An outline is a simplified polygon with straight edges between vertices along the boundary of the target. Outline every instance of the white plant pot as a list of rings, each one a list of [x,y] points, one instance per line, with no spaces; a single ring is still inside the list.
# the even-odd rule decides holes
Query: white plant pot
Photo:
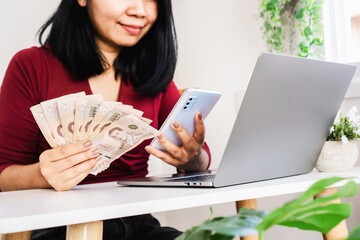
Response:
[[[343,143],[340,141],[327,141],[324,145],[315,167],[322,172],[328,172],[345,171],[350,169],[356,164],[358,157],[358,148],[356,143],[351,141],[347,143]]]

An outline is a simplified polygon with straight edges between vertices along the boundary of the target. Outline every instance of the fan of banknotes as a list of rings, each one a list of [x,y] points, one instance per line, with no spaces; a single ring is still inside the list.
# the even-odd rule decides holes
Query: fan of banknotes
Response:
[[[101,95],[85,95],[84,91],[45,101],[30,108],[36,122],[49,145],[53,148],[66,144],[80,141],[91,140],[94,146],[99,149],[101,158],[91,172],[91,174],[96,175],[109,167],[111,162],[138,145],[143,141],[154,137],[159,134],[158,130],[149,125],[152,121],[142,116],[143,112],[133,108],[132,106],[123,104],[119,102],[104,101]]]

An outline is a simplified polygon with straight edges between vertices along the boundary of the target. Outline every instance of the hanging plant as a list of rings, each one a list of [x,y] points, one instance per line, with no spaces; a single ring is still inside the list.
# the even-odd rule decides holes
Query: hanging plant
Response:
[[[303,57],[311,57],[321,59],[324,57],[323,44],[324,46],[323,35],[322,8],[324,0],[261,0],[259,7],[260,17],[263,21],[262,30],[270,52],[284,53],[292,55],[297,55]]]

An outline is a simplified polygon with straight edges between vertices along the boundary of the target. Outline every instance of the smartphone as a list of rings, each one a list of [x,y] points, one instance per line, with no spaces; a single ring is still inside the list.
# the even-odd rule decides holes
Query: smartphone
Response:
[[[176,121],[183,126],[188,133],[192,136],[195,131],[195,113],[201,112],[204,121],[207,116],[215,105],[221,96],[221,93],[219,92],[205,90],[199,89],[189,88],[184,90],[184,91],[168,116],[163,124],[159,130],[161,133],[173,143],[178,146],[182,146],[182,143],[176,132],[171,128],[171,122]],[[164,147],[160,144],[156,138],[154,138],[150,145],[155,148],[160,150],[165,151]]]

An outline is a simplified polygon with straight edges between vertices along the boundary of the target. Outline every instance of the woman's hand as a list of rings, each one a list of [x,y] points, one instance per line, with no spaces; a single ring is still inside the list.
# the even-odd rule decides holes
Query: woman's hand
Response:
[[[85,141],[76,143],[63,145],[57,148],[44,151],[39,157],[41,173],[51,186],[57,191],[62,191],[71,189],[84,179],[90,172],[95,165],[100,153],[99,149],[92,148],[92,144],[91,141]]]
[[[179,123],[175,122],[172,123],[172,128],[177,134],[181,140],[184,145],[180,147],[175,145],[168,139],[162,135],[158,136],[157,139],[167,152],[160,151],[150,146],[148,146],[145,148],[147,152],[151,154],[165,162],[176,167],[179,171],[188,172],[192,172],[206,169],[208,165],[209,161],[209,156],[202,148],[205,136],[205,128],[201,113],[197,113],[195,119],[195,132],[193,136],[189,135],[189,134]]]

